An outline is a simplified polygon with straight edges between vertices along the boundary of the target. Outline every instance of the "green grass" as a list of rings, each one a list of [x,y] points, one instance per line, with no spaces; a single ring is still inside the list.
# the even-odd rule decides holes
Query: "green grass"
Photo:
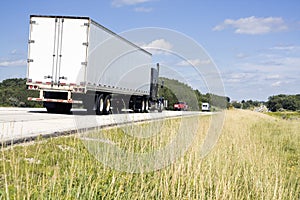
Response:
[[[300,199],[300,139],[299,120],[284,120],[249,111],[235,110],[227,112],[222,133],[217,144],[211,153],[203,159],[200,158],[200,146],[208,129],[210,117],[200,117],[197,125],[199,129],[197,137],[193,140],[193,145],[185,154],[174,163],[162,169],[145,173],[128,173],[115,170],[108,167],[99,162],[91,155],[82,141],[76,136],[72,136],[48,139],[40,139],[32,144],[18,145],[1,149],[0,164],[0,199]],[[180,119],[164,120],[161,132],[165,134],[144,138],[140,140],[125,133],[129,131],[137,133],[158,125],[148,123],[125,128],[113,128],[91,134],[103,139],[108,139],[120,148],[135,152],[144,152],[162,148],[174,138],[180,124]]]
[[[299,120],[300,118],[300,111],[294,111],[296,112],[288,111],[285,111],[281,112],[269,112],[265,113],[268,114],[270,116],[277,117],[282,119],[291,120]]]

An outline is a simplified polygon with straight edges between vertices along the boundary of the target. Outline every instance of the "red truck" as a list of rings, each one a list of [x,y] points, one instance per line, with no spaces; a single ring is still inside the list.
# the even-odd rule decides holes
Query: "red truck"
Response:
[[[184,102],[176,102],[178,103],[174,104],[174,110],[177,111],[182,111],[180,110],[186,111],[188,109],[188,105]]]

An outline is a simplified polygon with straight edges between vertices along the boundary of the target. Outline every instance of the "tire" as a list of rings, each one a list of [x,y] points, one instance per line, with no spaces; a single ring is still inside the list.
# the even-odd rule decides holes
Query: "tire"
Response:
[[[162,103],[159,103],[158,107],[158,111],[159,113],[162,112],[163,108],[163,107]]]
[[[100,95],[98,95],[96,102],[96,114],[99,115],[103,114],[104,108],[104,99],[102,94]]]
[[[142,99],[141,104],[140,112],[142,113],[145,112],[145,99]]]
[[[145,103],[144,112],[147,113],[149,112],[149,100],[147,99],[145,99]]]
[[[106,114],[107,115],[111,113],[111,96],[110,95],[106,95],[104,99],[104,105],[103,114]]]

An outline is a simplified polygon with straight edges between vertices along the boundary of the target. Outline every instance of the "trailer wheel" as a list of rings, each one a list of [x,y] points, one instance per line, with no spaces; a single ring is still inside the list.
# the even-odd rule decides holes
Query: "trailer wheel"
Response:
[[[111,97],[112,96],[108,95],[106,97],[105,95],[104,103],[104,107],[103,114],[110,114],[111,108],[110,110],[111,106]]]
[[[158,112],[162,112],[163,108],[163,104],[160,102],[159,101],[158,108]]]
[[[104,99],[102,94],[98,96],[96,102],[96,114],[99,115],[103,114],[104,106]]]
[[[141,113],[145,111],[145,99],[143,99],[142,98],[140,111]]]
[[[143,112],[148,113],[149,111],[149,99],[145,98],[144,100],[145,104],[143,108]]]

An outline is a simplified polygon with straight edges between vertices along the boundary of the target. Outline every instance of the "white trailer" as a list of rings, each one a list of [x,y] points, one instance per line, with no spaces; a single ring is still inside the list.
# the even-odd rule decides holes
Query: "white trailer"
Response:
[[[149,103],[157,102],[158,78],[158,67],[153,67],[151,61],[152,55],[148,52],[111,31],[87,17],[50,16],[30,15],[30,31],[28,49],[27,88],[30,90],[39,90],[40,94],[38,98],[29,97],[28,100],[37,101],[42,101],[49,112],[69,112],[73,104],[83,104],[90,111],[94,111],[98,114],[109,114],[113,109],[130,109],[134,111],[146,112],[150,107]]]

